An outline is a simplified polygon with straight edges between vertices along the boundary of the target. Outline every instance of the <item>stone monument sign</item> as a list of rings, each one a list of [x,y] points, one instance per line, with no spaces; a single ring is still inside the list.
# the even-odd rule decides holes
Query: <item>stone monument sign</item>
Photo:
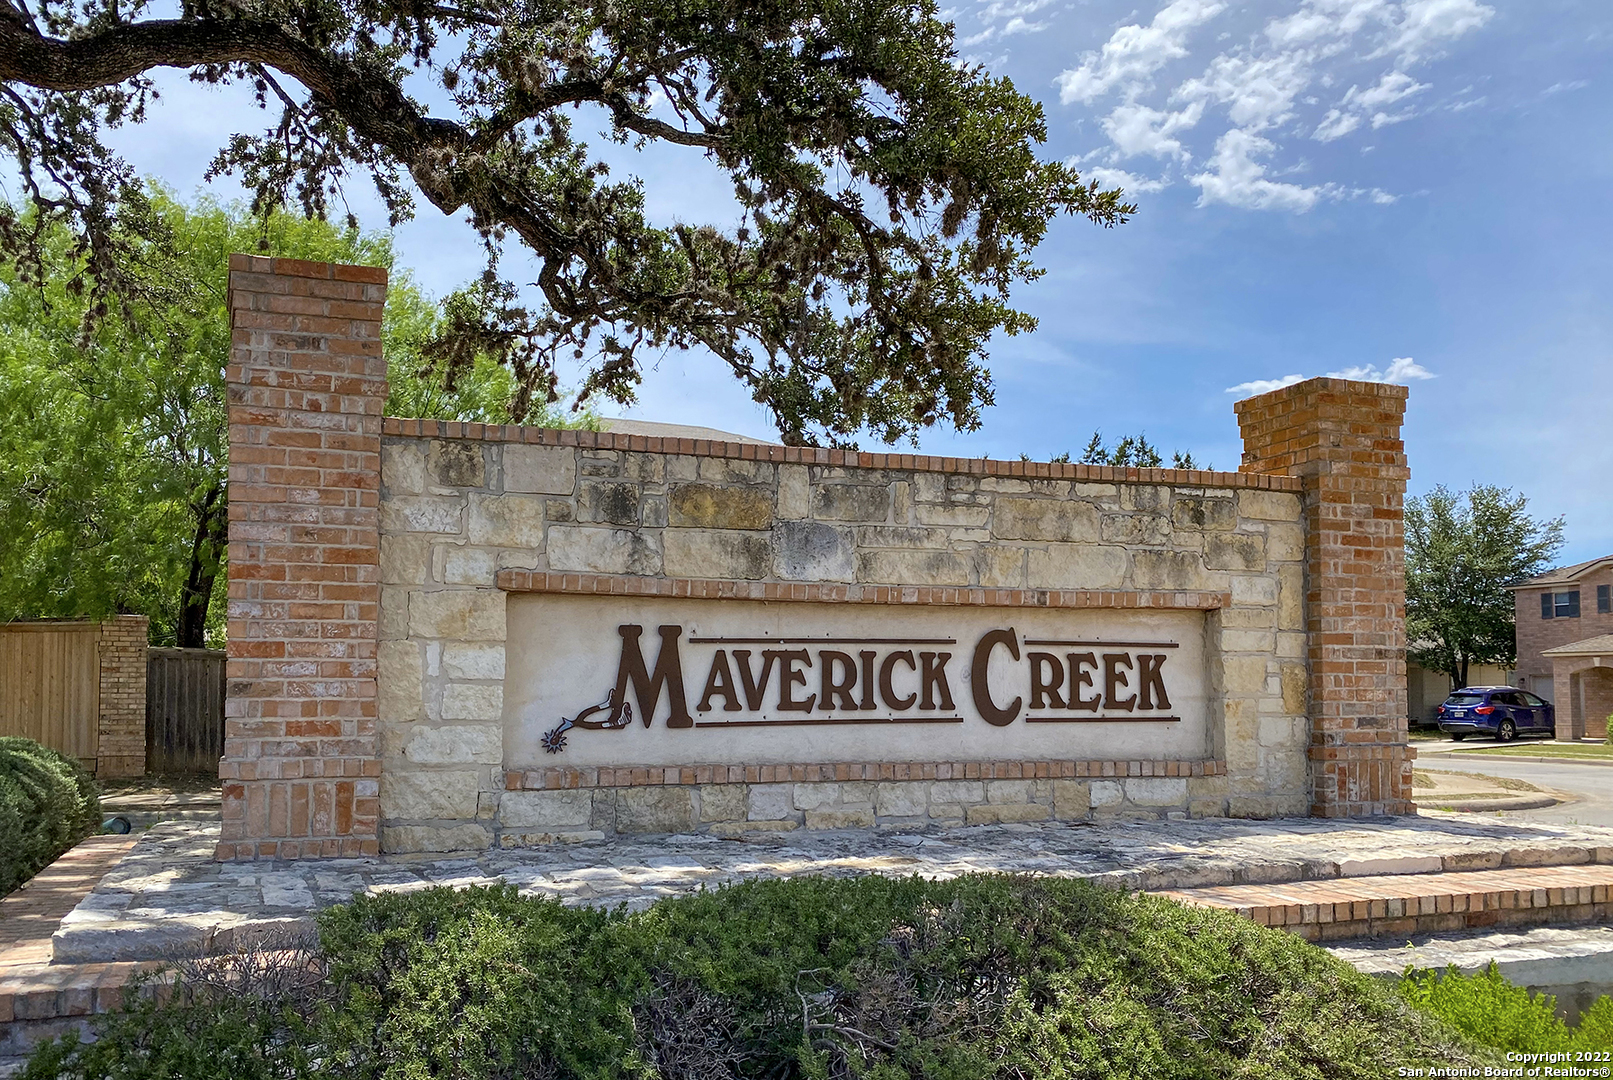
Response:
[[[1411,807],[1405,700],[1401,508],[1407,473],[1399,435],[1406,388],[1317,378],[1236,404],[1245,453],[1239,471],[1145,469],[887,454],[385,417],[380,328],[386,274],[375,269],[233,255],[231,266],[229,660],[221,859],[475,850],[635,833],[920,827],[1045,820],[1406,813]]]

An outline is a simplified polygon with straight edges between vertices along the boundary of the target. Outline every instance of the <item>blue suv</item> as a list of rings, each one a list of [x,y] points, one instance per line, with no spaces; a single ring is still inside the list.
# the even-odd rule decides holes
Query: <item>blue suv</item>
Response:
[[[1508,742],[1525,733],[1541,734],[1549,738],[1555,737],[1554,707],[1537,696],[1513,687],[1467,687],[1454,692],[1438,707],[1438,727],[1457,742],[1469,735],[1484,735]]]

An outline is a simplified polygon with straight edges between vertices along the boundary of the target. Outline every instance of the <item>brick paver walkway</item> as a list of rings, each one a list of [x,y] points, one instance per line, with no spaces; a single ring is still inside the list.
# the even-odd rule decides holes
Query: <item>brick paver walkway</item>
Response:
[[[1188,903],[1231,909],[1260,924],[1288,929],[1308,938],[1326,940],[1472,929],[1485,926],[1608,921],[1613,912],[1613,865],[1585,865],[1514,867],[1463,872],[1371,876],[1257,885],[1233,885],[1174,890],[1163,894]]]
[[[96,884],[137,842],[138,836],[109,836],[88,837],[0,902],[0,977],[10,968],[50,962],[51,936],[62,919],[93,889]]]

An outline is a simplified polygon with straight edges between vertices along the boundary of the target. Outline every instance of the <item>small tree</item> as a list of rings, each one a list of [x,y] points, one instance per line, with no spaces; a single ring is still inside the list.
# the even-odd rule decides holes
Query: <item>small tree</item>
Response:
[[[102,617],[118,611],[150,615],[154,642],[195,648],[218,640],[223,624],[222,585],[227,526],[225,365],[231,343],[226,303],[228,254],[237,251],[393,267],[389,238],[288,214],[257,219],[245,208],[205,200],[188,207],[161,190],[147,193],[148,231],[162,233],[163,243],[130,243],[137,255],[125,267],[131,301],[86,324],[73,286],[84,264],[69,229],[59,225],[43,233],[38,263],[47,272],[35,282],[0,263],[0,447],[0,618]],[[446,318],[412,283],[406,271],[395,271],[381,328],[390,369],[389,414],[499,423],[588,424],[593,417],[571,418],[525,392],[516,374],[487,355],[467,356],[457,365],[424,355]]]
[[[1506,587],[1547,569],[1562,545],[1563,518],[1539,522],[1526,513],[1527,499],[1504,488],[1476,484],[1471,490],[1457,494],[1440,485],[1425,496],[1409,500],[1405,507],[1406,617],[1409,659],[1431,670],[1445,672],[1456,689],[1467,684],[1470,664],[1512,665],[1516,657],[1514,599]]]
[[[1121,467],[1154,468],[1163,467],[1163,458],[1159,450],[1143,434],[1122,437],[1112,448],[1106,447],[1100,431],[1095,431],[1080,457],[1080,463]],[[1172,455],[1172,469],[1197,469],[1205,467],[1195,462],[1191,452],[1174,451]],[[1064,454],[1058,460],[1068,461],[1070,455]]]

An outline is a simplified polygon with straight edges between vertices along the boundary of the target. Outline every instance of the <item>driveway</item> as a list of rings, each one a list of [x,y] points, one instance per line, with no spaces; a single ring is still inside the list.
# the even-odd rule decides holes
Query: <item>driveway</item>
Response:
[[[1613,826],[1613,766],[1590,764],[1584,765],[1511,759],[1503,760],[1475,755],[1454,757],[1428,756],[1459,746],[1472,746],[1472,741],[1457,744],[1448,740],[1413,742],[1419,753],[1417,768],[1424,771],[1464,772],[1519,779],[1543,788],[1573,796],[1572,801],[1541,809],[1495,812],[1498,818],[1559,823],[1570,823]]]

